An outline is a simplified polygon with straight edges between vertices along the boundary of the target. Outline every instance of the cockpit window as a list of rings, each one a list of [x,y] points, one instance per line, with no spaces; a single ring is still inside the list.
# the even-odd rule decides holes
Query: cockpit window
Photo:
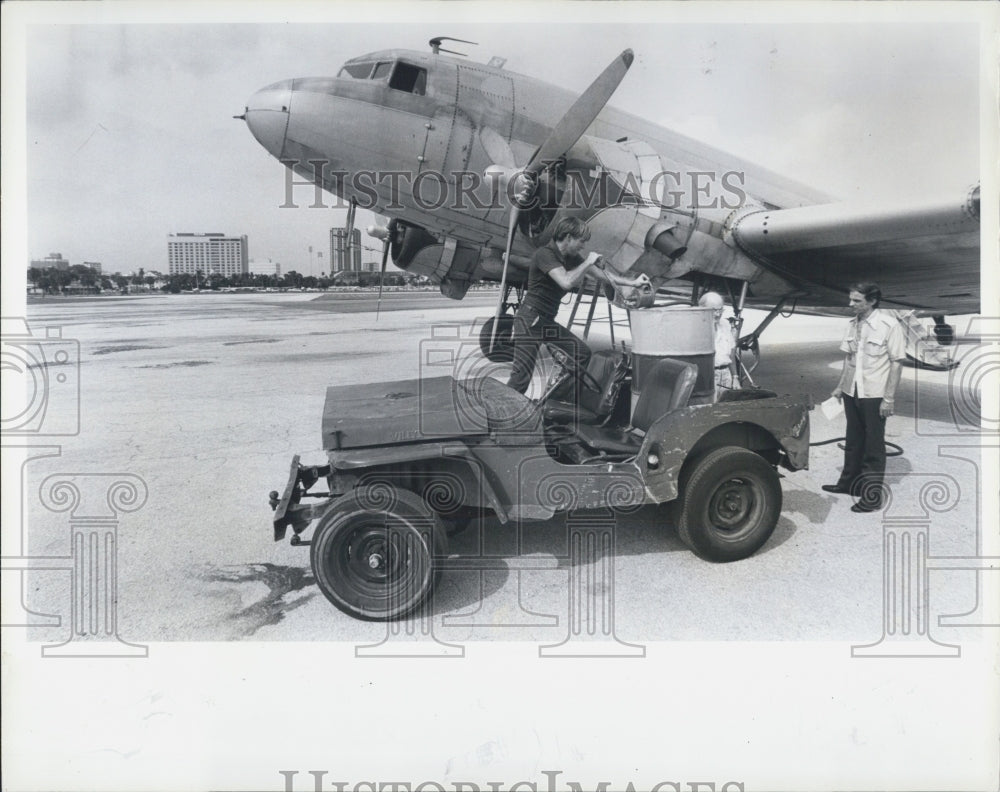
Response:
[[[370,79],[377,80],[383,80],[387,79],[392,69],[393,64],[390,62],[382,62],[377,64],[373,73]]]
[[[345,64],[338,74],[338,77],[363,80],[368,79],[372,71],[373,62],[367,62],[365,63],[353,63]]]
[[[395,89],[419,95],[424,95],[426,88],[426,70],[403,62],[397,62],[395,70],[389,83],[389,87]]]
[[[369,80],[387,81],[390,88],[418,95],[426,94],[427,73],[426,69],[402,62],[356,62],[343,65],[337,77],[359,80]]]

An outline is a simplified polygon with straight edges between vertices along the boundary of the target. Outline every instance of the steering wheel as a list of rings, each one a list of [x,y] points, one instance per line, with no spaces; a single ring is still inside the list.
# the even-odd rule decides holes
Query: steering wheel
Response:
[[[559,366],[572,374],[586,389],[599,393],[603,390],[603,386],[585,369],[578,367],[567,353],[559,347],[553,346],[548,346],[549,352]]]

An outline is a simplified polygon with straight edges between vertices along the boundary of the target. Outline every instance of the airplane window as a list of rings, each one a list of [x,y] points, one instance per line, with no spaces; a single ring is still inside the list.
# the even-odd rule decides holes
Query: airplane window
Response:
[[[352,79],[367,79],[371,73],[373,64],[370,62],[366,63],[359,63],[345,64],[338,74],[338,77],[344,77]]]
[[[424,95],[426,88],[426,70],[412,65],[400,62],[397,66],[389,83],[390,88],[408,92],[418,95]]]
[[[382,63],[378,63],[371,77],[374,80],[386,80],[394,64],[386,62]]]

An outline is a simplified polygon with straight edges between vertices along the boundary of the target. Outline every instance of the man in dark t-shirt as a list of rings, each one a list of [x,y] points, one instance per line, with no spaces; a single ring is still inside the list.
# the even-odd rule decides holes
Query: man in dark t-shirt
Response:
[[[525,293],[515,316],[513,328],[514,360],[508,386],[522,393],[526,392],[531,380],[540,345],[545,344],[559,347],[572,357],[579,370],[585,370],[591,354],[585,343],[555,321],[562,298],[569,291],[580,285],[586,274],[616,286],[642,287],[651,283],[645,274],[631,280],[606,271],[599,266],[601,257],[595,253],[582,256],[584,243],[590,238],[590,232],[585,222],[577,218],[564,218],[556,227],[551,241],[535,252],[531,262]]]

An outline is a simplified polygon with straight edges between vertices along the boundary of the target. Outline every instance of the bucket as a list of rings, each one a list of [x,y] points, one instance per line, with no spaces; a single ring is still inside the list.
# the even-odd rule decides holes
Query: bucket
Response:
[[[643,387],[644,381],[655,364],[662,358],[670,358],[694,364],[699,371],[691,397],[713,397],[715,390],[714,361],[715,349],[713,308],[672,304],[670,306],[633,309],[629,312],[632,340],[633,379],[632,384],[632,407],[633,413]]]

